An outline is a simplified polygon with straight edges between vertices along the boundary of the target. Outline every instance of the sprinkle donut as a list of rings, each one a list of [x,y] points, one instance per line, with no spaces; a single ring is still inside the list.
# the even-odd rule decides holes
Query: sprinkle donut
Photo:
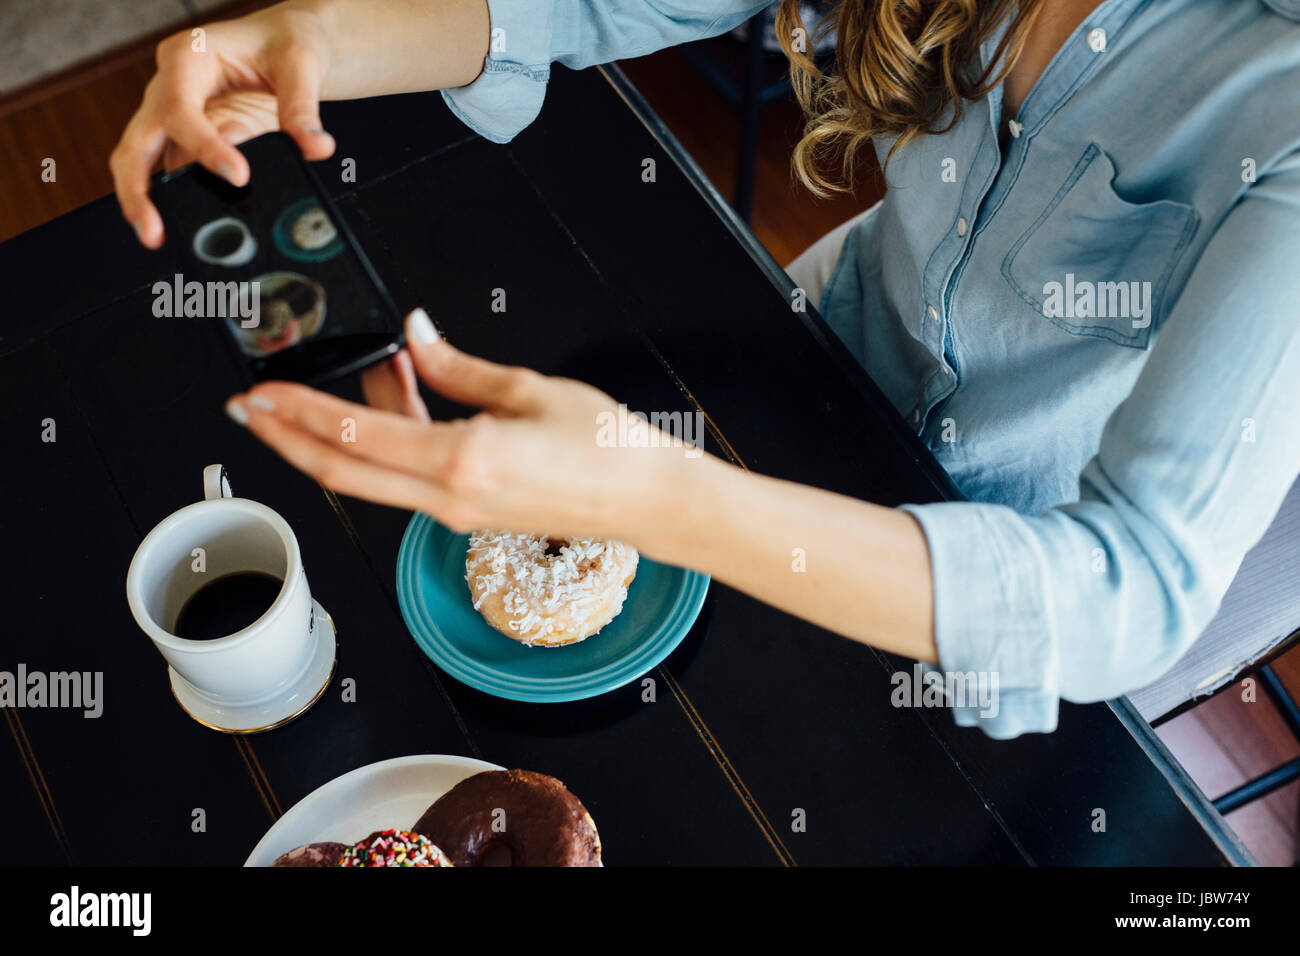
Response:
[[[373,833],[365,839],[346,849],[337,863],[339,867],[448,867],[453,866],[442,850],[421,834],[402,830],[388,829]]]
[[[481,530],[470,537],[466,563],[466,578],[476,610],[499,632],[523,644],[553,647],[579,642],[596,633],[621,612],[637,568],[638,554],[634,548],[619,542],[593,538],[561,538]]]

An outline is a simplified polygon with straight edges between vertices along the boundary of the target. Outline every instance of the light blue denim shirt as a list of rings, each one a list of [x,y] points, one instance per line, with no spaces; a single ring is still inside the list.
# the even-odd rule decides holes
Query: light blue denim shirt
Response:
[[[1145,685],[1170,667],[1211,620],[1246,551],[1262,536],[1300,470],[1300,0],[1106,0],[1063,43],[1014,118],[1001,115],[1001,90],[973,105],[947,134],[922,137],[891,158],[886,197],[852,229],[819,306],[824,316],[971,501],[903,506],[924,529],[932,559],[936,642],[943,671],[998,675],[997,716],[956,707],[955,719],[998,737],[1055,729],[1059,699],[1096,702]],[[444,95],[455,113],[490,140],[505,142],[536,117],[552,60],[577,69],[725,31],[762,7],[746,0],[489,0],[494,39],[483,76]]]

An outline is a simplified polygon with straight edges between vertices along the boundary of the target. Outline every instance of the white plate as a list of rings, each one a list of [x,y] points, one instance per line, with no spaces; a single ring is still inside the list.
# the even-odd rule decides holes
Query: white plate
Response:
[[[462,780],[480,772],[506,769],[497,765],[467,757],[444,755],[413,755],[373,763],[344,774],[324,784],[298,802],[269,829],[243,865],[250,867],[268,866],[282,854],[298,846],[315,842],[356,843],[375,831],[388,828],[409,829],[433,802]]]

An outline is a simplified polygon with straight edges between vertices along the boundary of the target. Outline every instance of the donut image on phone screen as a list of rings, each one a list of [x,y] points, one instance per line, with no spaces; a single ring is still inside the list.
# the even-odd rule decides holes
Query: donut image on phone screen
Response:
[[[272,227],[272,238],[277,249],[289,258],[302,262],[323,262],[339,254],[343,248],[343,241],[338,230],[318,200],[307,198],[293,203],[278,215]]]
[[[198,229],[193,240],[193,251],[200,261],[212,265],[231,268],[245,265],[253,259],[258,249],[258,244],[247,225],[239,219],[231,216],[224,216],[208,222]]]
[[[265,356],[308,340],[318,333],[324,324],[326,308],[326,293],[319,283],[301,274],[290,272],[272,272],[253,279],[257,289],[258,311],[257,324],[246,328],[237,318],[227,318],[243,353],[252,356]]]

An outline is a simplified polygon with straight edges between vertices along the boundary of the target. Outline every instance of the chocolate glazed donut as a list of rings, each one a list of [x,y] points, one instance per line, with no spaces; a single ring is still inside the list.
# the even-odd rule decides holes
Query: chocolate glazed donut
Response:
[[[542,773],[517,770],[481,772],[457,784],[424,813],[412,828],[439,846],[456,866],[504,865],[515,866],[601,866],[601,844],[595,825],[581,802],[558,780]]]

